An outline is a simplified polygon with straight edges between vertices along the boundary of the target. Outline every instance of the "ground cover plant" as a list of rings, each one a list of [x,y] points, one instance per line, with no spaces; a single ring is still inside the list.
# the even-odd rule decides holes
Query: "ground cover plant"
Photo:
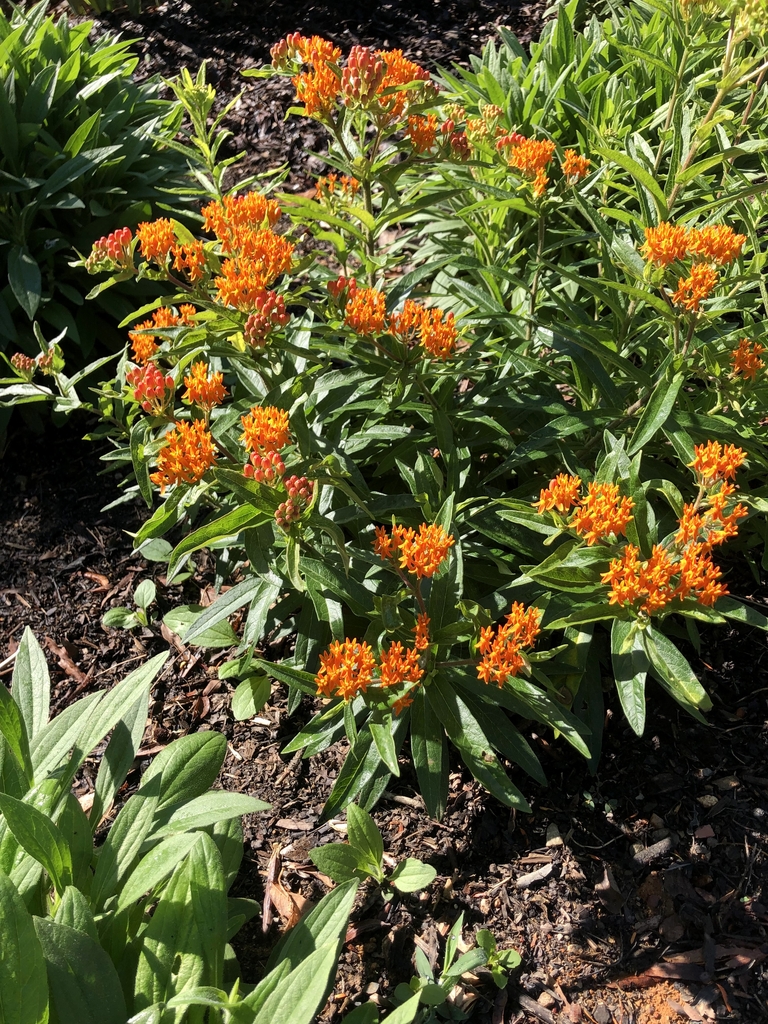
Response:
[[[345,735],[351,749],[325,809],[329,816],[354,799],[370,808],[399,768],[406,735],[428,812],[439,817],[446,803],[448,739],[478,780],[510,807],[528,807],[500,758],[544,779],[533,749],[500,709],[553,728],[595,764],[600,752],[603,674],[611,673],[630,725],[642,734],[648,675],[697,718],[711,705],[675,639],[698,644],[698,625],[731,619],[765,628],[765,618],[731,597],[715,557],[726,540],[753,562],[764,548],[764,448],[760,423],[763,182],[761,12],[750,7],[636,4],[574,32],[575,3],[561,7],[529,58],[507,33],[471,71],[436,82],[400,53],[355,47],[345,58],[329,41],[294,34],[274,46],[272,73],[292,74],[301,114],[321,120],[334,138],[314,199],[223,190],[216,158],[222,132],[207,123],[214,96],[202,73],[176,86],[192,124],[189,145],[205,195],[203,239],[168,217],[117,231],[94,246],[88,269],[170,283],[178,294],[143,307],[130,334],[131,350],[99,398],[117,463],[129,464],[148,506],[156,487],[164,500],[135,538],[140,546],[183,524],[193,528],[169,554],[170,579],[201,546],[216,550],[221,578],[235,573],[236,585],[186,627],[185,640],[193,643],[239,608],[248,606],[240,652],[222,674],[241,680],[239,703],[255,713],[266,694],[265,675],[330,702],[287,748],[310,756]],[[296,630],[293,658],[273,665],[254,654],[264,632],[286,622]],[[681,60],[637,58],[672,45]]]
[[[179,208],[179,200],[168,193],[183,182],[185,159],[163,144],[174,137],[182,111],[174,102],[161,98],[158,80],[135,83],[132,76],[139,59],[131,53],[130,42],[106,34],[91,42],[92,22],[71,23],[66,16],[48,16],[48,2],[40,2],[25,10],[16,7],[10,15],[0,14],[0,118],[2,125],[0,164],[3,197],[0,203],[0,264],[5,282],[0,297],[0,348],[21,347],[25,356],[43,361],[42,369],[51,370],[47,342],[41,352],[32,325],[37,322],[48,340],[59,334],[71,364],[82,364],[97,344],[103,351],[118,347],[121,339],[114,326],[135,300],[135,285],[129,298],[119,286],[110,293],[109,301],[84,302],[88,276],[69,267],[77,251],[89,252],[94,232],[108,234],[117,219],[133,226],[169,203]]]

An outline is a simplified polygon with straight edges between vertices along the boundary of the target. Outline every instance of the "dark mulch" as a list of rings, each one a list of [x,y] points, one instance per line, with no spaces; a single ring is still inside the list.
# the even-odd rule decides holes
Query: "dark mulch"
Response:
[[[439,876],[427,892],[384,904],[370,893],[353,918],[333,996],[323,1021],[340,1020],[346,1010],[368,997],[386,1003],[396,985],[412,976],[415,943],[439,963],[448,927],[464,912],[466,940],[481,926],[522,953],[524,965],[503,993],[482,977],[464,996],[477,1024],[521,1022],[623,1024],[721,1019],[749,1023],[768,1020],[766,852],[768,821],[768,692],[765,637],[753,631],[712,630],[702,657],[693,660],[716,703],[706,727],[691,721],[658,690],[651,691],[646,735],[638,741],[609,697],[603,761],[595,777],[564,743],[528,727],[551,782],[546,790],[514,773],[534,812],[517,816],[491,798],[455,762],[446,818],[435,824],[422,812],[408,763],[375,812],[391,857],[415,856],[434,864]],[[289,718],[282,686],[253,722],[234,723],[229,708],[231,687],[218,679],[217,666],[229,653],[188,649],[158,628],[129,632],[105,629],[100,621],[106,607],[128,603],[138,581],[151,576],[158,584],[160,612],[183,601],[205,603],[212,598],[210,566],[197,555],[198,571],[183,586],[165,587],[162,564],[146,562],[132,552],[130,536],[147,512],[135,503],[99,511],[119,494],[114,475],[102,477],[96,449],[79,441],[87,426],[82,421],[35,437],[16,422],[0,467],[0,662],[12,653],[27,623],[46,646],[57,710],[92,688],[110,686],[148,655],[169,650],[170,659],[156,686],[142,751],[147,757],[178,736],[196,729],[220,728],[230,742],[221,784],[271,801],[272,810],[246,822],[246,855],[235,892],[262,900],[266,867],[277,849],[283,864],[282,883],[289,892],[318,899],[326,888],[306,855],[313,845],[343,838],[344,817],[321,825],[319,815],[344,756],[337,747],[307,762],[279,753],[312,710],[308,700]],[[314,122],[283,118],[292,95],[288,82],[241,80],[238,69],[266,59],[270,43],[293,29],[324,34],[345,46],[358,42],[398,48],[429,66],[467,58],[501,22],[529,40],[540,25],[544,4],[527,7],[481,0],[395,0],[388,4],[234,3],[164,3],[134,22],[114,13],[98,23],[140,37],[141,73],[170,75],[206,59],[221,102],[245,90],[229,120],[236,148],[248,148],[247,173],[290,162],[292,187],[303,188],[320,164],[307,163],[304,149],[322,149],[322,134]],[[265,937],[255,920],[235,940],[246,980],[258,979],[280,928],[277,920]]]

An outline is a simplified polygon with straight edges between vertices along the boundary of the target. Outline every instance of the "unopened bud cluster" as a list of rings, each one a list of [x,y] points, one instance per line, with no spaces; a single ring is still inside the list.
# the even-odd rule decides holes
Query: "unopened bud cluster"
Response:
[[[15,370],[21,375],[30,380],[34,374],[37,364],[34,358],[28,356],[21,352],[17,352],[11,357],[10,361]]]
[[[115,266],[124,266],[130,264],[130,249],[132,241],[132,233],[128,226],[113,232],[107,236],[103,236],[93,244],[92,251],[85,263],[86,269],[91,273]]]
[[[305,477],[299,477],[294,475],[282,481],[289,496],[287,501],[280,504],[275,512],[275,521],[280,528],[287,529],[294,522],[299,520],[303,511],[311,501],[313,493],[313,483]]]
[[[283,476],[285,472],[285,465],[279,453],[274,451],[261,455],[254,452],[250,458],[250,463],[245,465],[243,472],[244,476],[253,479],[257,482],[271,486],[277,483]]]
[[[174,380],[170,375],[166,375],[152,362],[143,367],[135,367],[126,376],[126,381],[133,389],[134,400],[138,402],[144,411],[156,415],[162,415],[169,400],[173,395],[175,390]]]
[[[345,302],[354,297],[357,290],[357,283],[355,278],[350,278],[340,275],[337,279],[327,281],[327,289],[331,297],[338,302],[342,300]]]
[[[381,86],[387,71],[387,67],[384,61],[378,57],[372,49],[356,45],[351,48],[346,65],[341,75],[341,97],[344,104],[349,107],[364,107],[376,102],[377,92]]]
[[[262,349],[273,331],[286,325],[291,317],[286,311],[283,297],[278,295],[273,291],[266,291],[255,299],[256,309],[247,319],[243,332],[246,342],[255,349]]]

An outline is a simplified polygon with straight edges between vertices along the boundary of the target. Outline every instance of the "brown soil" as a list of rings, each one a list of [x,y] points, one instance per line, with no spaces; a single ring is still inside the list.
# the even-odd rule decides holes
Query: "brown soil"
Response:
[[[373,894],[355,912],[325,1022],[341,1020],[348,1009],[370,997],[387,1007],[394,987],[412,977],[415,943],[438,965],[448,928],[463,911],[468,943],[478,927],[491,928],[499,945],[518,948],[524,963],[504,991],[481,975],[458,999],[476,1023],[633,1024],[721,1019],[749,1024],[768,1020],[766,849],[768,826],[768,690],[765,636],[726,628],[711,632],[696,666],[715,703],[706,727],[691,721],[659,691],[652,691],[645,737],[634,738],[610,694],[602,763],[595,777],[565,744],[527,728],[549,777],[549,789],[515,777],[534,810],[531,815],[510,814],[455,764],[447,813],[440,824],[425,817],[408,763],[375,812],[389,856],[416,856],[434,865],[439,874],[427,892],[384,903]],[[308,699],[288,717],[284,688],[275,685],[269,705],[252,722],[234,723],[229,707],[231,687],[217,679],[217,665],[228,654],[170,645],[158,627],[128,632],[103,628],[100,621],[106,607],[127,603],[141,578],[156,579],[161,612],[183,601],[208,602],[212,593],[208,561],[197,555],[197,573],[181,586],[165,587],[162,563],[148,563],[132,552],[130,536],[146,511],[131,503],[99,511],[120,493],[93,446],[78,441],[87,426],[80,420],[36,437],[16,422],[0,467],[0,662],[13,651],[26,624],[46,646],[58,710],[89,688],[110,686],[147,655],[170,649],[171,659],[156,687],[142,752],[148,757],[175,737],[196,729],[220,729],[230,742],[221,785],[269,800],[273,809],[246,822],[246,855],[235,892],[262,900],[266,867],[276,844],[283,863],[282,883],[288,891],[317,899],[327,890],[306,854],[315,845],[343,838],[344,817],[322,824],[318,819],[345,752],[338,746],[308,762],[279,753],[313,709]],[[100,21],[139,37],[147,72],[170,74],[205,58],[223,99],[246,87],[231,120],[237,146],[249,149],[249,169],[260,170],[290,160],[295,187],[304,187],[305,149],[322,147],[315,124],[282,118],[290,97],[283,84],[240,80],[238,67],[265,58],[269,44],[287,31],[321,32],[341,42],[398,46],[428,64],[464,58],[478,49],[496,21],[510,24],[527,37],[537,30],[542,10],[491,2],[413,0],[379,5],[236,4],[165,4],[132,23],[114,14]],[[245,979],[256,981],[280,930],[277,921],[265,937],[255,920],[235,940]],[[278,653],[267,637],[265,656]]]

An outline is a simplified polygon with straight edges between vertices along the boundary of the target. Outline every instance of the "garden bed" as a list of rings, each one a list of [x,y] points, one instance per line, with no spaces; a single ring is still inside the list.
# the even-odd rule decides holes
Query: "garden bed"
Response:
[[[616,704],[608,706],[602,762],[596,776],[566,744],[528,729],[550,783],[543,789],[515,771],[514,779],[533,809],[531,816],[510,812],[474,782],[455,757],[446,814],[438,824],[425,815],[407,764],[374,811],[389,855],[418,857],[435,866],[439,875],[426,894],[395,899],[383,913],[364,910],[354,917],[325,1021],[340,1020],[348,1009],[371,995],[385,1003],[397,984],[410,979],[415,942],[433,963],[440,958],[447,929],[463,911],[468,931],[489,927],[500,945],[518,948],[524,963],[505,991],[484,980],[469,995],[477,1024],[535,1021],[640,1024],[717,1018],[745,1022],[767,1020],[768,898],[764,897],[768,813],[766,641],[757,630],[709,629],[701,654],[687,653],[715,702],[706,727],[695,723],[658,690],[649,704],[645,737],[634,737]],[[56,711],[89,689],[108,686],[149,655],[170,649],[173,657],[153,691],[152,720],[140,752],[147,758],[188,731],[216,728],[230,741],[221,785],[270,801],[273,809],[246,822],[246,856],[234,893],[262,899],[266,870],[276,843],[283,865],[282,883],[288,891],[315,899],[325,890],[307,852],[343,827],[343,818],[320,824],[320,813],[344,757],[339,744],[307,761],[279,753],[313,709],[309,699],[289,718],[281,685],[254,721],[236,723],[229,710],[230,685],[216,676],[225,653],[188,648],[158,627],[130,632],[104,629],[99,620],[108,607],[127,603],[140,578],[155,578],[161,609],[185,600],[208,604],[213,592],[207,557],[197,555],[198,571],[181,586],[165,587],[162,563],[147,563],[132,552],[130,533],[140,526],[144,509],[130,504],[100,511],[117,493],[110,477],[99,477],[98,450],[78,442],[86,424],[75,419],[65,429],[34,437],[15,424],[0,469],[0,508],[6,550],[0,586],[0,660],[11,654],[25,624],[45,643],[54,683]],[[133,23],[112,15],[100,22],[142,37],[143,71],[171,75],[206,58],[221,103],[243,88],[238,68],[263,60],[272,41],[289,31],[319,32],[339,42],[399,46],[426,65],[461,58],[478,51],[496,21],[512,25],[524,39],[536,30],[543,8],[456,2],[380,6],[367,19],[361,6],[272,5],[267,7],[163,5]],[[303,150],[322,150],[323,137],[314,122],[283,118],[292,93],[284,79],[249,83],[231,118],[234,150],[247,149],[246,172],[291,163],[290,187],[300,191],[310,185]],[[245,979],[256,980],[277,937],[276,923],[265,937],[255,920],[235,940]],[[744,578],[731,588],[761,604],[765,594]],[[268,637],[262,654],[276,659],[289,637]]]

